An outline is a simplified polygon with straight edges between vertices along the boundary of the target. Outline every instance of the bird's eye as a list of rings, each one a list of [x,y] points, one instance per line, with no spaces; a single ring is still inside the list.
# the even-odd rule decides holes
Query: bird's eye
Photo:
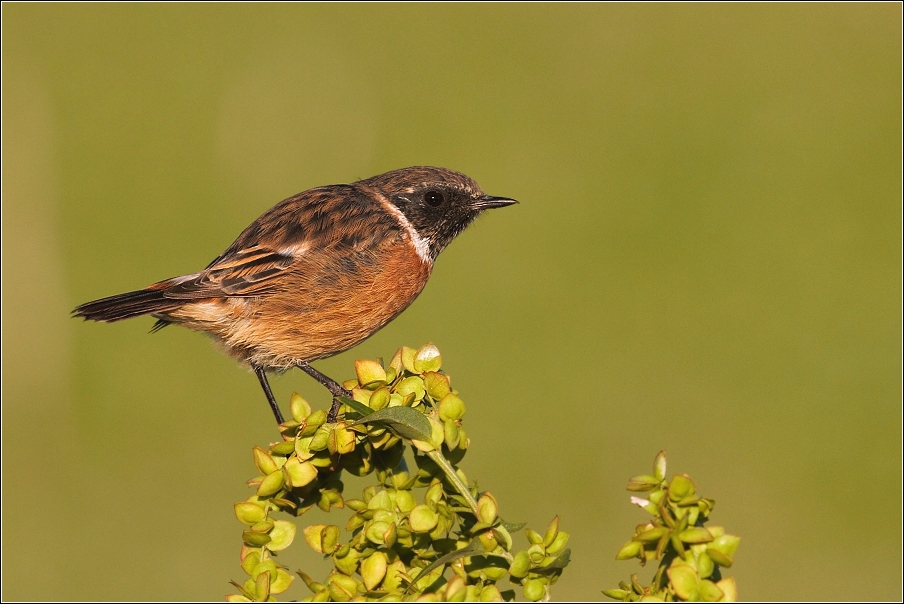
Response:
[[[438,191],[432,190],[425,193],[424,200],[429,206],[433,207],[437,207],[441,205],[445,202],[445,198],[443,194]]]

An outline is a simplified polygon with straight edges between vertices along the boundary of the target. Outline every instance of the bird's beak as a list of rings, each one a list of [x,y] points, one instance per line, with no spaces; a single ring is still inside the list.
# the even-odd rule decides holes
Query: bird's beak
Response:
[[[476,208],[482,210],[502,207],[518,203],[518,201],[508,198],[485,195],[476,200],[476,205],[475,203]]]

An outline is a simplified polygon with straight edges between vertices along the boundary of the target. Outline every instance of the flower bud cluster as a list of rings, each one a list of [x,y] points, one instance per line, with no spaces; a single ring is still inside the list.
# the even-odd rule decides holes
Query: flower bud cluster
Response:
[[[722,526],[703,527],[714,507],[714,500],[699,497],[694,484],[688,476],[679,473],[667,481],[665,452],[661,451],[655,458],[653,474],[636,476],[629,480],[628,491],[650,493],[644,498],[633,496],[631,501],[651,514],[651,520],[636,527],[634,536],[617,552],[616,559],[623,560],[638,558],[642,566],[651,560],[659,560],[660,564],[651,584],[645,588],[634,574],[629,582],[620,582],[619,588],[603,591],[606,596],[621,601],[689,601],[728,602],[737,600],[737,588],[733,578],[722,578],[720,567],[731,568],[740,537],[726,534]]]
[[[380,359],[355,361],[355,378],[343,384],[354,396],[344,400],[339,422],[327,425],[324,411],[313,411],[300,395],[293,393],[290,405],[292,419],[279,426],[284,440],[265,450],[255,446],[254,459],[259,475],[248,482],[257,493],[235,506],[236,517],[250,528],[243,533],[242,568],[250,577],[242,584],[233,583],[240,592],[227,597],[231,601],[265,601],[286,590],[294,578],[273,559],[296,536],[294,523],[269,518],[276,510],[299,516],[316,505],[323,510],[348,508],[353,512],[343,528],[332,524],[314,524],[302,529],[305,542],[315,551],[331,559],[334,567],[324,582],[316,581],[302,571],[297,572],[312,594],[302,601],[512,601],[516,590],[497,587],[502,579],[521,587],[526,600],[548,599],[549,589],[569,562],[568,534],[559,530],[557,516],[542,535],[527,529],[528,549],[514,553],[511,534],[524,527],[503,522],[496,498],[488,491],[480,492],[458,467],[470,444],[462,424],[466,406],[442,369],[440,350],[430,343],[418,349],[402,347],[386,366]],[[364,489],[361,498],[347,499],[343,496],[342,471],[358,476],[374,475],[377,483]],[[410,445],[417,471],[411,472],[403,456],[406,444]]]

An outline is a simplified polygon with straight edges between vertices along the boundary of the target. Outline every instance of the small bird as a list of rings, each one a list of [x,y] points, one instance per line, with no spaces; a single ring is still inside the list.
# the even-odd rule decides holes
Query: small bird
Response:
[[[167,279],[138,290],[84,303],[73,310],[73,316],[96,321],[113,322],[143,315],[157,317],[152,333],[172,323],[209,334],[226,353],[255,371],[278,424],[284,420],[270,388],[266,372],[282,372],[296,365],[324,385],[334,397],[328,421],[335,421],[340,405],[338,397],[352,395],[339,384],[312,367],[309,363],[343,352],[368,338],[407,308],[424,288],[437,257],[482,211],[518,203],[514,199],[486,195],[472,178],[446,168],[418,166],[395,170],[356,182],[313,188],[281,201],[248,226],[224,252],[200,272]]]

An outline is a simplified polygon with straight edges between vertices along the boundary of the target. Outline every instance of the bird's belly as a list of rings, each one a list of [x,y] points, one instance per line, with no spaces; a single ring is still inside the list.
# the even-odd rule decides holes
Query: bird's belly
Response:
[[[432,268],[406,249],[404,253],[393,254],[379,263],[350,270],[327,271],[315,277],[300,274],[286,280],[280,290],[271,294],[245,300],[243,310],[229,325],[227,330],[216,335],[227,352],[240,360],[271,368],[288,368],[300,361],[311,361],[327,357],[349,349],[375,333],[410,305],[422,290]]]

